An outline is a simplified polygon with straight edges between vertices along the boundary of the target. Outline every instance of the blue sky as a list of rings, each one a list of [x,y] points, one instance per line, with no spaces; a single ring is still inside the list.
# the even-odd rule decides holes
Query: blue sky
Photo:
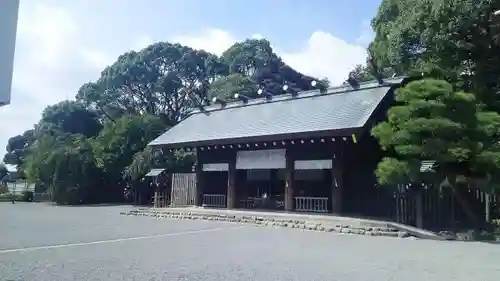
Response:
[[[101,70],[116,59],[118,55],[130,50],[138,50],[156,41],[172,41],[219,54],[235,42],[247,38],[266,38],[270,40],[275,51],[291,66],[306,74],[329,78],[333,84],[341,83],[354,64],[364,62],[366,46],[373,36],[368,23],[377,11],[380,0],[315,0],[311,1],[291,0],[172,0],[150,1],[115,0],[21,0],[15,58],[12,98],[10,106],[0,108],[0,116],[2,123],[0,130],[0,151],[4,147],[9,137],[29,129],[38,121],[41,111],[46,106],[65,99],[72,99],[81,84],[97,79]]]

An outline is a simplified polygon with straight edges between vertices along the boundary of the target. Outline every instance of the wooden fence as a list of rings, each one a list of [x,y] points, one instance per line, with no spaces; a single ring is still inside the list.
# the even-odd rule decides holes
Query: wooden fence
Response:
[[[454,193],[450,188],[440,188],[430,186],[424,189],[419,197],[416,193],[400,188],[399,189],[380,187],[371,199],[371,202],[365,201],[366,207],[371,210],[364,209],[366,214],[377,214],[378,217],[392,220],[399,223],[416,226],[418,218],[417,216],[418,208],[421,208],[421,225],[427,229],[449,229],[465,227],[469,227],[469,222]],[[499,203],[498,197],[489,195],[475,187],[471,187],[463,193],[463,197],[471,207],[472,211],[476,213],[480,219],[487,221],[498,217]]]
[[[196,173],[174,173],[172,176],[171,202],[172,207],[184,206],[195,205],[196,201]]]

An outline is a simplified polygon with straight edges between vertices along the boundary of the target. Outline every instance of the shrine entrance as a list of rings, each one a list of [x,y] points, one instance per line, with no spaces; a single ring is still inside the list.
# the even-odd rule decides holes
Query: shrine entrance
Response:
[[[254,169],[250,170],[238,170],[237,184],[241,180],[241,189],[242,193],[239,197],[239,202],[238,207],[252,209],[271,209],[284,210],[284,194],[285,190],[284,169]]]
[[[237,207],[251,209],[273,209],[284,210],[285,178],[286,156],[286,149],[268,149],[264,150],[244,150],[236,152],[236,185],[240,194],[237,194],[238,200]]]

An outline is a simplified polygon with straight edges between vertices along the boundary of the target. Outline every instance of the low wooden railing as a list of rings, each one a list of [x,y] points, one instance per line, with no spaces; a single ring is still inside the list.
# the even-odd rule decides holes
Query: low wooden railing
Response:
[[[204,194],[203,197],[203,204],[204,206],[213,207],[226,207],[226,195],[222,194]]]
[[[162,192],[155,192],[155,193],[152,199],[153,207],[156,208],[165,208],[169,206],[169,197],[164,195],[166,194]]]
[[[313,212],[324,213],[328,212],[328,197],[294,197],[295,203],[295,211],[302,212]]]

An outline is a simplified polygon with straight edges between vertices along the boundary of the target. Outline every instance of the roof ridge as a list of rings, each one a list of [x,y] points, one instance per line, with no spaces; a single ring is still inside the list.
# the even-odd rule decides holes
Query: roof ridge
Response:
[[[283,94],[274,96],[269,100],[265,97],[257,98],[248,100],[246,103],[242,101],[229,101],[224,106],[212,104],[204,107],[204,110],[196,109],[192,110],[189,115],[222,110],[252,106],[256,105],[280,102],[297,100],[320,96],[337,94],[341,94],[381,87],[387,87],[392,86],[393,83],[400,83],[405,77],[401,76],[386,79],[383,84],[379,84],[376,80],[365,81],[360,83],[358,88],[354,88],[349,85],[340,85],[333,87],[329,87],[323,94],[319,89],[302,91],[298,92],[294,97],[292,94]]]

